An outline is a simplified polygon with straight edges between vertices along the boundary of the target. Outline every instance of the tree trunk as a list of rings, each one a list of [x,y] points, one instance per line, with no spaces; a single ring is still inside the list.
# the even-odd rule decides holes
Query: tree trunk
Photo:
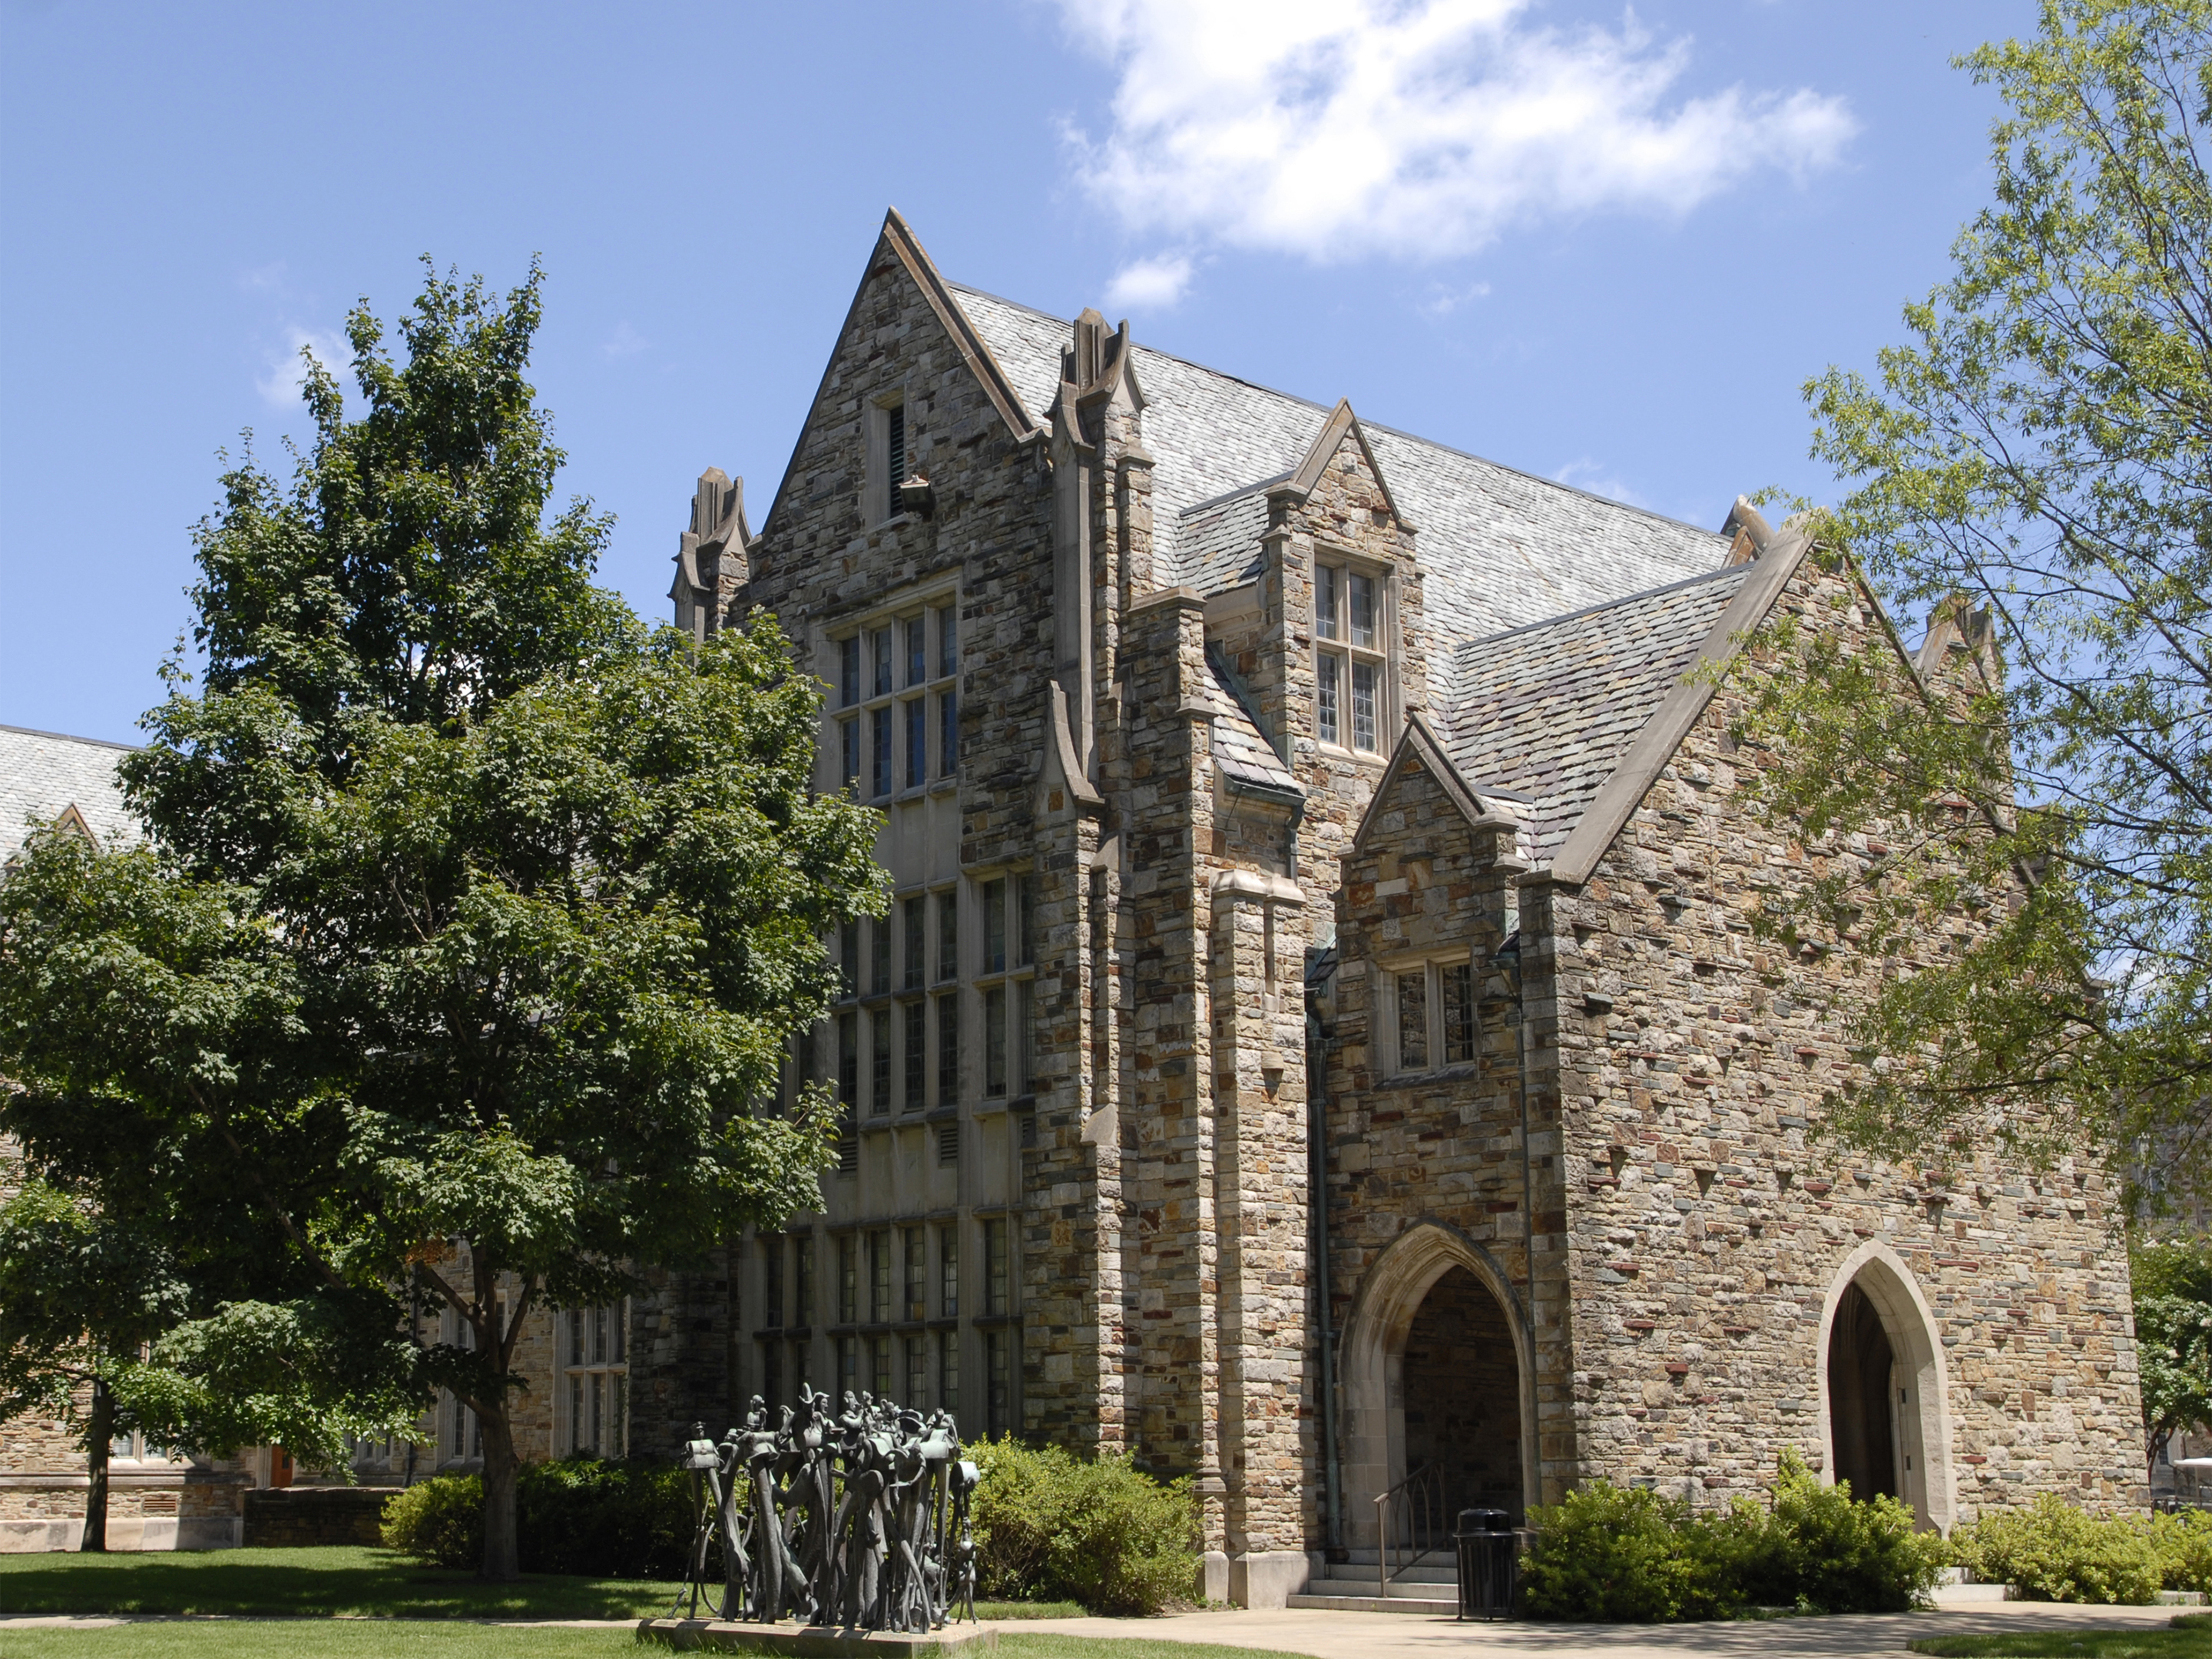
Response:
[[[96,1376],[92,1384],[91,1410],[87,1430],[88,1487],[80,1551],[92,1553],[105,1553],[109,1491],[109,1465],[115,1413],[113,1399],[104,1382]]]
[[[478,1411],[478,1425],[483,1441],[483,1553],[480,1577],[490,1582],[513,1582],[520,1577],[516,1504],[518,1462],[507,1410],[508,1398],[503,1391],[497,1397],[496,1414]]]

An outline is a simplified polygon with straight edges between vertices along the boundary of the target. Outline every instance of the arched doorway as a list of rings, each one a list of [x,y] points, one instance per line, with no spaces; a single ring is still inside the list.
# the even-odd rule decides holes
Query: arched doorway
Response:
[[[1897,1498],[1900,1491],[1901,1456],[1896,1442],[1897,1413],[1892,1410],[1893,1393],[1897,1391],[1893,1350],[1877,1310],[1857,1283],[1846,1286],[1832,1324],[1827,1354],[1833,1480],[1848,1484],[1852,1497],[1864,1501],[1878,1495]]]
[[[1519,1516],[1537,1494],[1532,1357],[1526,1323],[1515,1289],[1486,1250],[1449,1227],[1426,1221],[1407,1230],[1370,1267],[1356,1294],[1340,1358],[1346,1541],[1357,1549],[1374,1548],[1377,1540],[1375,1501],[1432,1457],[1443,1466],[1448,1480],[1445,1498],[1455,1506],[1499,1507]]]
[[[1905,1263],[1878,1239],[1857,1247],[1838,1267],[1826,1299],[1816,1353],[1826,1478],[1849,1481],[1853,1496],[1864,1500],[1881,1492],[1911,1506],[1921,1524],[1948,1534],[1954,1516],[1946,1368],[1934,1316]]]
[[[1404,1467],[1408,1473],[1432,1462],[1440,1470],[1439,1487],[1447,1516],[1468,1507],[1505,1508],[1520,1525],[1522,1508],[1519,1364],[1504,1309],[1466,1267],[1454,1266],[1430,1287],[1409,1327],[1401,1363]]]

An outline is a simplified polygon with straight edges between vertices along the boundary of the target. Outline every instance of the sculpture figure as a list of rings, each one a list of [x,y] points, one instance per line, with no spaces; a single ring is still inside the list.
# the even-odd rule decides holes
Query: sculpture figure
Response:
[[[714,1443],[696,1424],[679,1462],[692,1475],[696,1527],[678,1609],[773,1624],[790,1614],[811,1623],[914,1633],[939,1627],[961,1610],[973,1621],[975,1553],[969,1507],[979,1477],[975,1464],[962,1459],[957,1425],[950,1413],[902,1410],[889,1401],[848,1392],[839,1411],[830,1396],[803,1384],[797,1410],[782,1407],[773,1425],[765,1402],[755,1395],[742,1425]],[[708,1583],[708,1558],[718,1538],[725,1558],[720,1585]]]

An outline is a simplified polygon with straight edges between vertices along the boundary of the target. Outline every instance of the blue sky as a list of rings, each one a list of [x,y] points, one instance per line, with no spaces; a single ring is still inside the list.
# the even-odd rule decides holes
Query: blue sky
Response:
[[[1097,303],[1150,344],[1521,467],[1712,526],[1739,489],[1833,490],[1807,455],[1802,382],[1830,362],[1868,368],[1985,194],[1991,95],[1947,65],[1958,51],[2034,27],[2029,3],[1650,0],[1632,10],[1566,0],[999,0],[906,5],[103,4],[0,0],[0,722],[127,739],[188,613],[191,525],[214,504],[218,451],[250,427],[265,459],[302,429],[290,364],[301,343],[330,343],[357,295],[390,318],[413,295],[422,252],[507,287],[542,252],[550,278],[534,378],[571,460],[562,483],[619,518],[602,576],[658,618],[694,477],[709,464],[744,475],[759,521],[887,204],[900,207],[947,276],[1064,314]]]

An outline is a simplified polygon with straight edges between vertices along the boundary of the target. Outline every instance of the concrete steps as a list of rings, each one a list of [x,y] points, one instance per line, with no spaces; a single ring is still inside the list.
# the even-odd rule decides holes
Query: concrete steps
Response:
[[[1455,1567],[1449,1553],[1440,1553],[1394,1571],[1386,1595],[1378,1595],[1377,1570],[1373,1551],[1354,1552],[1352,1559],[1329,1565],[1325,1576],[1310,1581],[1305,1592],[1288,1597],[1287,1607],[1296,1609],[1396,1613],[1451,1617],[1458,1612]]]

